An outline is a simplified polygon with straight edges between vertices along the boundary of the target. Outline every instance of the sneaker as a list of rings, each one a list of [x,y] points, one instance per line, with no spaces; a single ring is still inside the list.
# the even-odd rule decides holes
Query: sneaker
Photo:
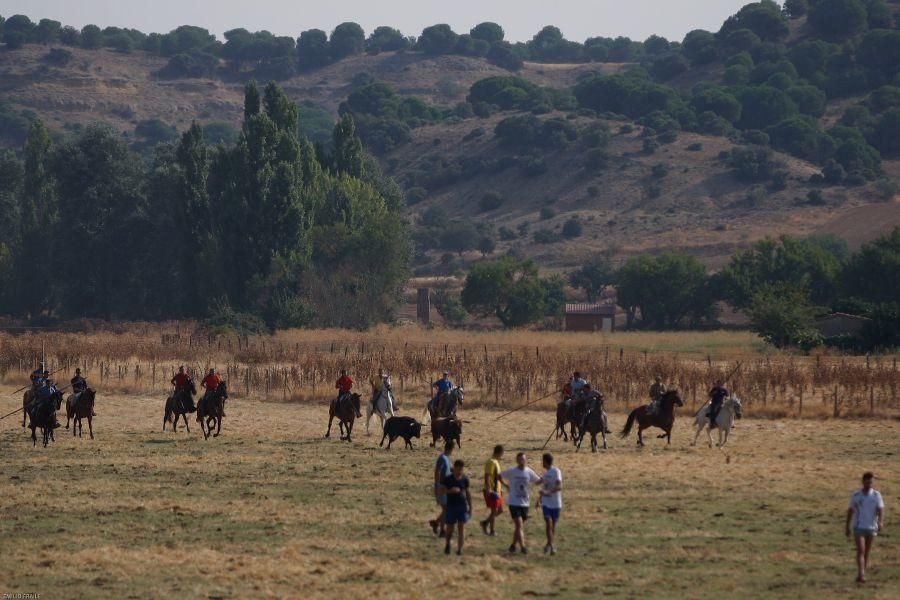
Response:
[[[526,547],[522,547],[521,550],[521,554],[525,555],[528,554],[528,551]]]
[[[479,522],[482,530],[485,535],[491,535],[488,530],[488,522],[487,520],[483,520]]]
[[[444,553],[448,556],[451,552],[450,544],[449,543],[445,546]]]
[[[513,545],[510,545],[509,550],[510,553],[514,553],[516,552],[516,548],[515,544],[511,544]]]
[[[556,548],[553,546],[551,546],[550,549],[550,553],[551,555],[555,555],[557,552]]]

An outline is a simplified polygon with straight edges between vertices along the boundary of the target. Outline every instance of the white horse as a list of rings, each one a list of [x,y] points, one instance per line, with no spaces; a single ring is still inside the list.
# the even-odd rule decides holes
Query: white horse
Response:
[[[383,378],[383,384],[381,390],[374,399],[374,403],[371,401],[366,404],[366,428],[367,436],[369,433],[369,427],[372,415],[376,414],[379,418],[381,422],[381,429],[383,432],[385,423],[387,419],[394,416],[394,400],[393,396],[390,375]]]
[[[737,396],[731,396],[723,402],[722,406],[716,418],[715,426],[712,425],[708,416],[710,405],[709,403],[705,404],[697,413],[695,422],[696,432],[692,445],[695,446],[698,438],[700,434],[705,428],[707,433],[709,447],[712,447],[712,441],[711,430],[714,428],[718,430],[718,447],[722,447],[727,443],[730,432],[733,427],[735,419],[740,419],[742,416],[742,406],[740,400]]]

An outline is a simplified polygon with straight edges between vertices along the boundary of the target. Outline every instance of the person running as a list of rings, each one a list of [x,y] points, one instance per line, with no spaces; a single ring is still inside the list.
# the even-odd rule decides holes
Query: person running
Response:
[[[446,498],[446,505],[444,521],[445,525],[446,542],[444,552],[449,555],[455,526],[458,527],[457,555],[461,555],[464,544],[464,528],[470,517],[472,504],[469,488],[469,478],[464,473],[464,461],[458,459],[454,462],[451,474],[445,477],[438,489],[438,494]]]
[[[884,501],[880,493],[872,487],[874,476],[872,472],[865,472],[862,477],[862,488],[852,494],[847,513],[845,531],[847,537],[851,537],[851,524],[856,547],[856,557],[858,570],[857,583],[865,583],[865,571],[868,566],[870,552],[874,543],[874,539],[883,528]]]
[[[549,453],[545,453],[542,458],[542,462],[545,472],[542,478],[542,486],[539,493],[540,497],[538,503],[542,509],[543,516],[545,521],[547,542],[544,549],[544,554],[556,555],[555,536],[556,525],[559,519],[562,507],[562,475],[561,470],[553,465],[554,457]]]
[[[446,513],[447,497],[438,493],[441,483],[452,471],[450,457],[454,448],[454,443],[452,440],[445,443],[443,451],[436,461],[433,475],[434,491],[437,504],[440,508],[440,512],[437,518],[428,521],[435,535],[444,536],[444,520]]]
[[[521,452],[516,455],[517,466],[502,472],[500,476],[502,481],[509,489],[508,507],[515,526],[513,541],[509,548],[509,553],[515,553],[517,544],[522,554],[528,554],[525,538],[524,525],[528,518],[530,503],[530,486],[542,480],[527,464],[527,458],[525,453]]]
[[[485,535],[491,536],[495,536],[495,518],[502,513],[503,502],[502,493],[502,487],[500,478],[501,468],[500,461],[502,458],[504,450],[502,445],[498,445],[494,447],[493,453],[491,458],[487,460],[484,466],[484,483],[483,492],[486,505],[489,510],[489,513],[486,519],[481,521],[480,525]]]

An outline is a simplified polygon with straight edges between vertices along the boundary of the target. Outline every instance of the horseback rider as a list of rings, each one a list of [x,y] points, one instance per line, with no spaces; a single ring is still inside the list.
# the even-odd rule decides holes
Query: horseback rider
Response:
[[[80,368],[76,368],[75,375],[71,378],[70,383],[73,392],[68,401],[72,406],[76,405],[81,394],[89,388],[88,384],[86,380],[82,375]],[[96,416],[96,413],[92,411],[92,416]]]
[[[189,390],[189,385],[192,378],[185,372],[185,368],[182,364],[177,372],[173,377],[170,382],[174,387],[173,397],[182,396],[185,398],[184,403],[184,408],[189,412],[194,412],[196,408]],[[179,393],[184,392],[183,395]]]
[[[207,374],[201,382],[201,386],[206,390],[200,402],[205,403],[217,391],[221,381],[221,377],[216,372],[214,368],[210,368]],[[197,412],[197,421],[199,422],[201,418],[200,415],[200,411]],[[224,398],[223,400],[223,410],[224,408]],[[224,417],[224,409],[222,415]]]
[[[602,393],[592,389],[591,383],[585,383],[582,389],[581,399],[580,403],[584,408],[581,419],[580,426],[583,429],[590,414],[602,403],[604,397]]]
[[[715,381],[714,387],[709,390],[710,403],[708,415],[711,425],[715,427],[716,419],[721,409],[725,399],[730,395],[729,391],[724,387],[724,381],[720,380]]]
[[[352,388],[354,384],[352,378],[347,375],[346,370],[340,370],[340,376],[336,382],[335,387],[339,390],[335,403],[336,409],[341,408],[343,401],[350,398]],[[357,409],[357,418],[361,418],[361,414]]]
[[[450,380],[449,373],[445,371],[440,379],[434,382],[431,387],[437,389],[437,392],[428,405],[436,412],[439,406],[440,400],[448,394],[454,388],[452,381]]]
[[[570,389],[569,404],[579,404],[583,393],[584,389],[588,384],[579,371],[575,371],[568,385]]]
[[[646,408],[648,414],[655,415],[658,413],[660,400],[668,392],[667,388],[663,382],[661,376],[657,375],[654,382],[651,386],[649,391],[650,401]]]
[[[42,387],[44,378],[45,370],[45,366],[44,362],[40,362],[38,367],[30,374],[30,379],[32,387],[35,391],[41,387]]]
[[[392,392],[392,389],[389,381],[389,377],[383,367],[378,369],[378,374],[370,377],[369,381],[372,388],[372,393],[370,403],[374,412],[377,407],[377,402],[379,397],[383,392],[387,392],[391,405],[392,411],[396,412],[396,406]]]

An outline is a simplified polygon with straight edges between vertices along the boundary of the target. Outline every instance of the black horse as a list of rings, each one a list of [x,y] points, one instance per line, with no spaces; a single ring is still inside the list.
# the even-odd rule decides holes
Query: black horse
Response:
[[[166,423],[172,422],[173,426],[173,431],[177,431],[177,424],[179,417],[183,418],[186,430],[190,432],[186,414],[195,412],[197,410],[194,405],[193,396],[197,393],[193,378],[189,378],[186,387],[176,392],[167,398],[164,417],[163,430],[166,428]]]
[[[59,426],[56,414],[60,408],[64,397],[60,391],[56,390],[48,396],[36,398],[26,409],[30,420],[29,427],[32,432],[31,437],[35,446],[37,441],[36,429],[40,428],[42,432],[43,446],[47,447],[49,441],[54,440],[53,430]]]

